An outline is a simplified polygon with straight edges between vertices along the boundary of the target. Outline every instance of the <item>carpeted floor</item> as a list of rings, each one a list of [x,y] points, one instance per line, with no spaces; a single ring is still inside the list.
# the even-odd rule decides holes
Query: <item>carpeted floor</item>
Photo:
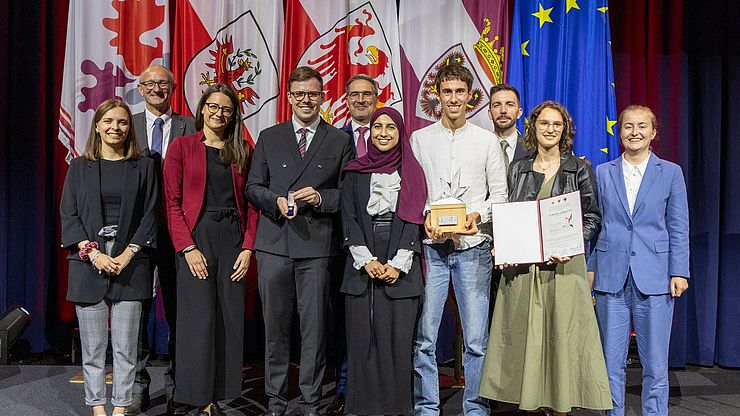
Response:
[[[80,370],[80,366],[42,365],[10,365],[0,367],[0,416],[71,416],[76,415],[87,416],[92,413],[84,404],[83,384],[69,382]],[[701,368],[691,367],[684,370],[671,371],[670,378],[671,385],[669,415],[676,416],[710,415],[715,416],[740,416],[740,371],[716,368]],[[221,404],[227,415],[261,415],[265,410],[266,401],[263,386],[263,370],[260,363],[244,367],[243,393],[241,397]],[[162,381],[164,366],[150,367],[152,378],[151,394],[153,407],[146,412],[147,416],[164,415],[166,407]],[[628,415],[640,416],[640,369],[631,368],[628,372]],[[444,415],[460,415],[462,390],[449,388],[441,392]],[[289,409],[297,407],[299,393],[296,386],[297,367],[292,367],[290,376]],[[515,406],[500,404],[494,407],[492,414],[498,416],[512,416],[516,414]],[[322,406],[328,404],[332,398],[334,383],[329,379],[323,389],[327,393],[322,401]],[[571,415],[593,415],[598,413],[575,409]],[[450,369],[442,368],[442,372],[450,373]]]

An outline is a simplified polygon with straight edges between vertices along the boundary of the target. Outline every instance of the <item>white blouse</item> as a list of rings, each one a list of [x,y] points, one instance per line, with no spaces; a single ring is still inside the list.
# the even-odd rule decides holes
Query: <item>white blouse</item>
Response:
[[[401,178],[397,171],[389,174],[375,173],[371,174],[370,189],[370,195],[366,209],[369,215],[373,216],[385,214],[389,212],[395,212],[399,195]],[[350,246],[349,250],[352,255],[354,260],[353,267],[359,270],[372,261],[379,259],[372,254],[366,246]],[[405,249],[399,249],[395,255],[388,263],[395,268],[407,274],[412,266],[413,258],[413,252]]]

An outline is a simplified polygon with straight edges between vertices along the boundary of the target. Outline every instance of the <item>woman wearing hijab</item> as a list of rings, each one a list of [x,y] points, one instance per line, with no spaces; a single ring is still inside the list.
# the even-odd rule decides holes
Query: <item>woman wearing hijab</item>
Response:
[[[420,226],[424,220],[423,213],[426,196],[426,184],[422,169],[411,150],[405,130],[402,116],[394,109],[385,107],[376,111],[370,120],[371,140],[366,155],[345,165],[341,202],[344,242],[349,251],[341,290],[345,295],[348,368],[348,388],[345,412],[358,415],[379,414],[413,414],[413,371],[412,364],[413,344],[420,297],[423,292],[420,260]]]

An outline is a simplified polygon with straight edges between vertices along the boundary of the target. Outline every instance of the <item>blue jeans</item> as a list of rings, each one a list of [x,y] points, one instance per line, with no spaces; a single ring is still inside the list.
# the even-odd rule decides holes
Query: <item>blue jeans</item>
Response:
[[[489,330],[488,315],[492,262],[489,243],[485,242],[477,246],[461,251],[455,251],[451,240],[440,244],[423,245],[426,268],[426,283],[414,352],[414,394],[416,415],[438,415],[440,411],[438,372],[436,360],[436,345],[439,327],[448,293],[449,283],[451,278],[462,324],[464,347],[465,389],[463,401],[463,409],[466,415],[487,415],[489,411],[487,400],[478,396],[478,392]]]

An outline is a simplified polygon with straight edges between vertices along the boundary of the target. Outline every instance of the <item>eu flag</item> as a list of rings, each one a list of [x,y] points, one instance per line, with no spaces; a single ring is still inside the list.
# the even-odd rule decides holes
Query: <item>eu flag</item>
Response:
[[[537,105],[546,100],[552,100],[562,103],[572,115],[576,128],[574,155],[588,159],[595,166],[619,156],[619,143],[616,122],[616,105],[607,0],[516,0],[512,27],[509,67],[509,83],[520,91],[524,111],[527,115]],[[523,131],[523,117],[519,124],[520,131]]]

